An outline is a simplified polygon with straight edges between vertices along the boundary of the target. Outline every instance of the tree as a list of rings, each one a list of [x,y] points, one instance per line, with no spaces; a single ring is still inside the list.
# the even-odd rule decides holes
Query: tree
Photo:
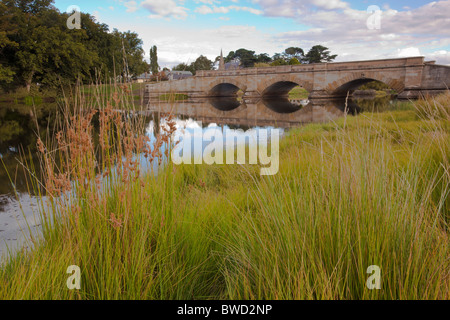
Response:
[[[160,68],[158,62],[157,52],[157,48],[158,47],[154,46],[150,49],[150,69],[153,75],[156,75],[159,71]]]
[[[255,51],[253,51],[241,48],[235,52],[235,58],[237,58],[239,59],[241,64],[244,68],[248,68],[253,67],[256,62],[257,62],[257,58],[255,55]]]
[[[116,30],[110,33],[108,25],[97,23],[90,14],[81,13],[81,29],[67,30],[66,23],[69,14],[60,12],[52,6],[53,0],[2,0],[0,6],[0,84],[3,89],[12,90],[24,85],[29,91],[33,83],[39,83],[44,86],[58,87],[62,84],[74,83],[78,80],[91,81],[94,76],[105,75],[106,79],[116,74],[132,76],[148,71],[149,65],[144,59],[144,51],[142,47],[142,41],[137,34],[129,31],[123,33]]]
[[[192,73],[190,66],[185,63],[181,63],[171,69],[174,71],[191,71]]]
[[[325,47],[321,45],[317,45],[312,47],[306,55],[305,57],[305,61],[309,63],[314,63],[329,62],[334,60],[337,56],[338,55],[330,55],[330,52],[327,47]]]
[[[271,67],[271,64],[268,63],[258,62],[256,63],[255,63],[254,67],[259,68]]]
[[[225,58],[224,56],[224,60],[226,63],[230,62],[235,59],[235,53],[234,51],[230,51],[228,55]],[[220,57],[220,56],[215,59],[218,61],[219,61]]]
[[[202,55],[189,65],[185,63],[181,63],[176,66],[172,68],[172,70],[177,71],[189,71],[193,74],[195,75],[196,71],[203,70],[212,70],[213,68],[214,62],[210,60],[206,57]]]
[[[39,13],[45,10],[53,9],[52,6],[53,0],[5,0],[6,5],[9,6],[13,6],[19,9],[22,13],[35,14]]]
[[[284,52],[282,53],[275,53],[272,59],[271,65],[273,66],[288,65],[291,58],[289,58]]]
[[[264,62],[262,61],[258,61],[258,57],[255,55],[255,51],[253,51],[241,48],[236,51],[230,51],[228,55],[224,59],[225,62],[231,62],[232,60],[236,60],[236,59],[240,61],[240,65],[246,68],[253,67],[256,62]],[[260,58],[264,59],[263,57]]]
[[[302,63],[295,57],[291,58],[293,59],[290,59],[288,64],[291,65],[298,65]]]
[[[284,54],[287,58],[287,59],[291,60],[295,58],[298,62],[301,62],[304,58],[305,54],[303,49],[298,47],[290,47],[286,49],[285,50]]]
[[[288,61],[287,61],[283,58],[277,58],[269,65],[274,66],[288,65],[289,64]]]
[[[268,63],[272,62],[272,60],[270,56],[266,53],[263,53],[256,56],[256,63],[264,63],[268,64]]]
[[[15,73],[11,68],[6,65],[7,63],[6,59],[2,59],[3,55],[3,49],[9,47],[17,47],[18,45],[17,43],[10,41],[6,35],[6,31],[0,31],[0,83],[3,82],[8,83],[12,82]]]
[[[202,55],[196,59],[191,65],[191,70],[193,70],[193,74],[194,74],[199,70],[212,70],[213,66],[214,63],[206,57]]]
[[[120,32],[116,29],[114,29],[113,34],[115,38],[114,45],[114,50],[117,52],[121,52],[119,60],[115,63],[122,63],[122,76],[135,77],[143,73],[148,71],[149,67],[148,63],[144,59],[144,51],[142,47],[143,42],[138,36],[135,32],[128,31],[126,32]],[[119,67],[117,70],[121,70]]]

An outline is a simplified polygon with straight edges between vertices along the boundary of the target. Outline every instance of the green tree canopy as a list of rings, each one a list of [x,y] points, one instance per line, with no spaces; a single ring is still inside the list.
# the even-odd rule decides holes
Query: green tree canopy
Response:
[[[256,56],[256,63],[268,63],[272,62],[272,60],[270,56],[266,53],[261,53]]]
[[[206,57],[202,55],[189,65],[185,63],[181,63],[176,66],[172,68],[172,70],[177,71],[189,71],[193,74],[195,75],[196,71],[203,70],[212,70],[213,68],[214,62],[210,60]]]
[[[264,62],[262,61],[258,61],[258,57],[255,55],[255,51],[248,50],[243,48],[242,48],[235,51],[230,51],[228,55],[224,58],[225,62],[229,62],[233,60],[237,59],[240,61],[240,65],[246,68],[253,67],[256,62]]]
[[[194,70],[193,74],[194,73],[196,73],[196,71],[203,70],[212,70],[213,66],[214,63],[206,57],[202,55],[201,54],[192,64],[192,70]]]
[[[303,49],[298,47],[290,47],[286,49],[285,50],[284,54],[289,58],[287,59],[292,59],[294,58],[298,60],[299,62],[303,60],[305,54]]]
[[[329,50],[328,48],[321,45],[317,45],[312,47],[306,55],[305,57],[305,61],[309,63],[313,63],[330,62],[334,60],[337,56],[338,55],[331,55]]]
[[[159,71],[160,68],[158,63],[157,48],[156,46],[152,46],[150,50],[150,69],[153,75],[156,75]]]
[[[191,66],[185,63],[181,63],[172,68],[172,70],[177,71],[189,71],[193,72],[193,69],[192,71]]]
[[[105,81],[116,75],[138,75],[148,70],[148,65],[144,59],[144,51],[142,47],[142,41],[136,33],[114,31],[110,33],[108,25],[97,23],[90,14],[81,13],[81,29],[68,29],[66,24],[69,14],[60,12],[52,6],[53,0],[5,0],[0,3],[0,85],[3,89],[12,90],[18,87],[25,86],[29,89],[33,83],[39,83],[44,86],[55,86],[80,80],[91,81],[94,77],[103,76]]]

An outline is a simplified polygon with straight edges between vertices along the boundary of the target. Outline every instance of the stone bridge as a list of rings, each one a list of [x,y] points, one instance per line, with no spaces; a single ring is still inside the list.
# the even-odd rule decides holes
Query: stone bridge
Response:
[[[450,66],[436,65],[433,61],[425,62],[424,57],[410,57],[405,58],[363,61],[312,64],[244,69],[228,71],[198,71],[196,76],[187,79],[163,82],[147,85],[145,98],[147,102],[158,98],[161,94],[174,93],[187,94],[190,99],[220,97],[235,97],[241,89],[244,101],[256,103],[261,99],[275,97],[287,97],[290,90],[299,85],[304,88],[310,93],[308,100],[341,98],[346,96],[363,84],[376,80],[385,83],[397,92],[400,99],[415,99],[423,95],[434,95],[447,90],[450,86]]]

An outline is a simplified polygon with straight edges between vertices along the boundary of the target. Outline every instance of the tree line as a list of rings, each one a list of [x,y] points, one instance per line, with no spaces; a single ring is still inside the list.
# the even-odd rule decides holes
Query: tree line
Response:
[[[73,83],[78,80],[89,82],[96,80],[107,81],[114,77],[130,78],[148,71],[150,66],[144,59],[143,43],[136,33],[130,31],[120,32],[116,29],[110,31],[108,25],[96,21],[94,17],[86,13],[80,13],[81,21],[81,28],[69,30],[66,23],[70,14],[61,12],[53,6],[53,0],[1,0],[0,5],[0,88],[6,91],[11,91],[21,87],[30,88],[34,83],[46,87],[56,87]]]
[[[247,68],[256,67],[262,67],[286,65],[307,64],[313,63],[330,62],[336,59],[337,55],[332,55],[327,47],[320,45],[315,45],[306,54],[302,48],[296,47],[290,47],[286,49],[281,53],[277,53],[271,57],[266,53],[257,54],[253,51],[242,48],[235,51],[230,51],[226,57],[224,57],[224,62],[238,61],[241,67]],[[220,61],[220,55],[213,61],[202,55],[191,63],[181,63],[175,66],[172,70],[185,71],[189,71],[194,74],[199,70],[212,70],[216,64]]]
[[[336,59],[337,55],[332,55],[327,47],[320,45],[315,45],[305,54],[304,50],[299,47],[290,47],[286,49],[281,53],[277,53],[271,57],[267,53],[255,54],[255,51],[244,49],[240,49],[236,51],[231,51],[224,59],[226,63],[236,59],[240,61],[241,66],[245,67],[266,66],[292,65],[301,64],[305,64],[326,62],[330,62]],[[217,56],[216,61],[217,61],[221,58]]]

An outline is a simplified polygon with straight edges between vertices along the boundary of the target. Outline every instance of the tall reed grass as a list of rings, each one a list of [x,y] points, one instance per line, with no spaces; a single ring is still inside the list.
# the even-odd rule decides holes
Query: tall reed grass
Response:
[[[324,124],[311,124],[292,131],[281,141],[280,172],[276,176],[260,177],[258,167],[243,165],[220,166],[190,165],[175,166],[169,161],[158,175],[143,171],[135,155],[143,153],[149,161],[161,161],[175,127],[171,116],[151,147],[138,118],[128,117],[114,110],[120,109],[127,89],[118,87],[111,97],[98,96],[98,109],[89,108],[79,99],[73,113],[68,113],[55,138],[39,144],[45,176],[44,188],[31,178],[29,184],[42,191],[41,212],[44,225],[42,238],[33,238],[33,250],[24,250],[9,258],[0,271],[0,298],[5,299],[450,299],[450,246],[449,223],[450,157],[449,116],[450,94],[412,104],[406,109],[378,114],[364,114]],[[366,285],[367,269],[371,264],[381,267],[381,290],[369,290]],[[68,290],[66,268],[71,265],[79,265],[82,276],[80,290]],[[99,134],[92,128],[95,121],[99,123]],[[100,147],[94,148],[96,138]]]

